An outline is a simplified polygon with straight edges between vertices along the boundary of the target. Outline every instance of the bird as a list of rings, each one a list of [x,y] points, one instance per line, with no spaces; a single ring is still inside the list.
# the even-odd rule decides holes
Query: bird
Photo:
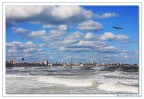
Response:
[[[111,26],[116,29],[122,29],[124,28],[118,27]]]

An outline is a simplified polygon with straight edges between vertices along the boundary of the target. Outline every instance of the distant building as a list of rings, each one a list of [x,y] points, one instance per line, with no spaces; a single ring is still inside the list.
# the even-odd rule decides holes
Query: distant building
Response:
[[[14,58],[12,62],[14,64],[16,64],[16,59]]]
[[[47,65],[48,65],[48,60],[45,60],[44,64]]]
[[[91,64],[96,65],[98,63],[94,62],[91,62]]]

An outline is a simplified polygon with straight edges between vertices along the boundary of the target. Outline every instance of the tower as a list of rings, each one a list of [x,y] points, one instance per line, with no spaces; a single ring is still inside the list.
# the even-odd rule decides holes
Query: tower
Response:
[[[46,65],[48,65],[48,60],[46,59],[44,63]]]
[[[13,64],[16,64],[16,59],[14,57],[13,61]]]

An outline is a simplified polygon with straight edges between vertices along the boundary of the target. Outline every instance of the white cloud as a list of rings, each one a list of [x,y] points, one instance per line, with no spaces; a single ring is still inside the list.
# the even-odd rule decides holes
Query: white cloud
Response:
[[[105,46],[103,47],[102,47],[98,50],[103,51],[117,51],[119,49],[113,46]]]
[[[96,15],[95,13],[95,17],[99,19],[107,18],[114,17],[115,17],[119,15],[117,14],[113,12],[114,13],[108,12],[106,12],[102,14],[97,13]]]
[[[7,51],[8,53],[9,54],[17,53],[19,51],[17,50],[10,49]]]
[[[115,39],[115,35],[113,33],[109,32],[105,32],[100,38],[102,40],[111,40]]]
[[[95,35],[92,33],[88,33],[83,37],[87,40],[93,40],[97,38],[96,35]]]
[[[90,51],[91,52],[106,53],[121,53],[124,51],[122,50],[117,48],[117,47],[109,45],[107,45],[103,42],[95,41],[84,41],[82,40],[77,43],[71,44],[69,46],[69,44],[65,46],[60,46],[59,50],[61,51],[72,52],[86,52]]]
[[[50,6],[38,6],[34,5],[28,6],[29,5],[21,6],[17,6],[11,5],[13,6],[6,6],[6,16],[7,26],[15,25],[15,24],[26,21],[40,23],[48,24],[51,23],[55,24],[74,23],[81,22],[91,18],[93,14],[92,13],[91,11],[83,9],[82,7],[76,5],[74,6],[68,6],[64,5],[54,6],[48,5]]]
[[[44,48],[40,45],[42,44],[34,44],[33,42],[29,41],[25,43],[21,42],[12,42],[6,43],[6,54],[7,56],[11,56],[16,55],[18,57],[25,57],[23,56],[28,55],[34,53],[43,52],[45,51],[41,49]]]
[[[58,30],[66,31],[67,29],[67,25],[59,25],[58,28]]]
[[[44,36],[46,34],[46,30],[41,30],[37,31],[33,31],[28,35],[31,37],[37,37]]]
[[[82,30],[91,31],[96,31],[104,29],[103,28],[102,24],[98,22],[92,21],[94,20],[88,20],[90,21],[83,22],[79,24],[78,25],[78,29]]]
[[[88,46],[92,46],[92,47],[96,45],[96,42],[94,41],[84,41],[83,40],[79,41],[76,45]]]
[[[65,31],[57,30],[50,30],[49,32],[49,36],[52,37],[58,37],[63,35],[64,33],[65,35]]]
[[[45,42],[46,43],[50,43],[54,41],[59,41],[64,39],[64,36],[67,32],[66,33],[67,29],[67,25],[58,25],[56,26],[55,24],[55,29],[51,29],[46,31],[47,30],[42,29],[44,30],[33,31],[27,36],[32,39],[33,39],[37,38],[35,39],[39,39]]]
[[[117,35],[110,32],[106,32],[101,36],[98,38],[101,40],[124,40],[130,38],[128,36],[124,35]]]
[[[24,49],[23,52],[26,53],[32,53],[38,51],[37,48],[26,48],[28,49]]]
[[[54,25],[42,25],[42,28],[56,28],[56,26]]]
[[[66,39],[67,40],[79,40],[83,38],[84,36],[84,34],[78,31],[75,32],[70,34]]]
[[[28,33],[28,30],[23,28],[13,27],[12,29],[14,33],[19,34],[23,34]]]
[[[23,42],[21,42],[14,41],[10,43],[6,43],[7,48],[8,47],[11,47],[15,45],[21,44]]]
[[[78,40],[72,40],[68,39],[70,40],[66,39],[61,42],[64,44],[73,44],[79,42]]]
[[[33,42],[31,41],[29,41],[25,44],[33,44]]]
[[[71,44],[79,42],[79,40],[83,39],[84,35],[84,34],[78,31],[74,32],[67,36],[62,42],[62,44]]]
[[[128,36],[124,35],[118,35],[115,37],[119,40],[126,39],[130,38]]]
[[[42,39],[44,41],[46,41],[50,43],[50,41],[59,41],[63,39],[65,34],[66,34],[66,29],[67,29],[66,25],[60,25],[58,28],[58,29],[48,31],[46,35],[44,35],[41,37],[39,38]]]
[[[93,51],[89,48],[72,48],[64,47],[60,47],[59,51],[60,50],[61,51],[74,52],[78,52],[89,51]]]
[[[56,29],[61,30],[66,31],[67,29],[67,25],[62,25],[64,24],[60,25],[42,25],[42,28],[58,28]]]

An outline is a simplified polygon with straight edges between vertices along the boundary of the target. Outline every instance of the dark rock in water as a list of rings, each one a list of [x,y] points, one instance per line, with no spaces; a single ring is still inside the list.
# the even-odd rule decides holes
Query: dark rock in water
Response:
[[[113,72],[117,70],[118,71],[131,72],[138,72],[138,66],[109,66],[107,67],[106,67],[100,70],[101,71],[109,71]]]

